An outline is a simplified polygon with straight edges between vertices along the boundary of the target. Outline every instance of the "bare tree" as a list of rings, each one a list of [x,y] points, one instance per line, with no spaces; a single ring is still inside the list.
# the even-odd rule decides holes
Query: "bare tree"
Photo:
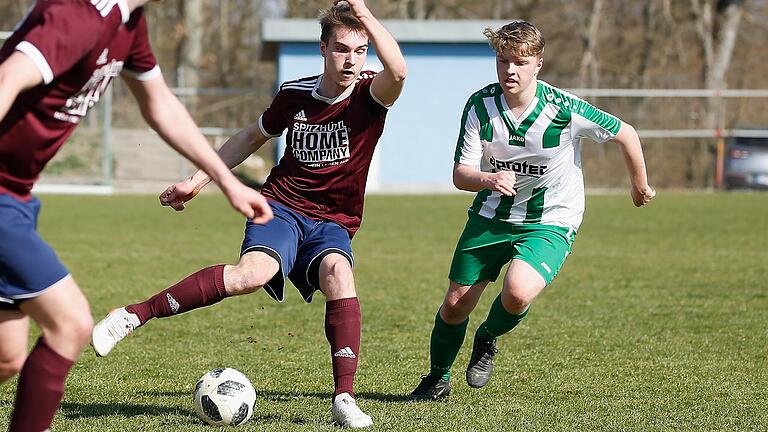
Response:
[[[200,81],[198,72],[201,64],[202,51],[203,25],[203,7],[202,0],[185,0],[180,3],[180,13],[182,20],[183,38],[178,48],[177,61],[177,82],[179,86],[190,87],[199,87]]]
[[[588,19],[587,31],[582,36],[582,41],[584,46],[584,50],[579,70],[579,87],[588,87],[596,85],[599,81],[599,60],[597,54],[597,45],[599,40],[601,21],[603,20],[604,4],[603,0],[593,0],[591,13]]]
[[[696,30],[703,55],[702,80],[707,89],[722,90],[728,86],[725,77],[732,60],[734,48],[743,12],[743,0],[691,0],[691,9],[695,19]],[[718,98],[711,98],[706,115],[706,125],[711,128],[722,127],[724,119],[720,112],[722,101]]]

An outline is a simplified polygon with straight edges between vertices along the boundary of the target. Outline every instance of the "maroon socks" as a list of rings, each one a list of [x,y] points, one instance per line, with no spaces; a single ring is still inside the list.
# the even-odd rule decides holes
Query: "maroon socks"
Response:
[[[137,315],[142,325],[152,318],[166,317],[202,307],[212,305],[227,297],[223,279],[224,265],[215,265],[201,270],[189,276],[176,284],[141,303],[126,306],[127,311]]]
[[[224,265],[218,265],[198,271],[176,284],[141,303],[126,306],[127,311],[137,315],[142,325],[152,318],[167,317],[194,309],[214,304],[227,297],[224,285],[223,275]],[[360,344],[361,320],[360,306],[357,298],[347,298],[326,302],[325,330],[326,336],[330,344],[335,388],[334,396],[346,392],[354,396],[353,388],[354,378],[357,369]]]
[[[73,361],[63,357],[51,349],[41,337],[26,360],[20,374],[17,386],[17,394],[9,430],[11,432],[40,432],[46,430],[51,424],[55,414],[60,405],[64,392],[64,384],[69,371],[74,363]]]
[[[346,392],[354,397],[353,385],[358,363],[360,345],[361,323],[361,314],[358,299],[354,297],[330,301],[326,302],[325,329],[326,337],[330,344],[335,390],[333,396]]]

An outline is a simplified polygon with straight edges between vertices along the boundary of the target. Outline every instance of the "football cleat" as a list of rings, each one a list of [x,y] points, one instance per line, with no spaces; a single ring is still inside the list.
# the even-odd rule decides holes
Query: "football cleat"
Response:
[[[407,398],[408,401],[437,401],[448,397],[451,391],[451,386],[449,380],[442,379],[442,377],[433,375],[424,375],[422,378],[420,383]]]
[[[363,428],[373,426],[373,421],[371,417],[363,412],[357,405],[356,400],[347,392],[337,395],[334,399],[331,411],[332,421],[342,428]]]
[[[496,339],[486,340],[475,335],[472,353],[466,373],[466,379],[469,386],[475,388],[480,388],[486,385],[492,376],[493,368],[493,358],[498,351],[496,347]]]
[[[97,356],[102,357],[107,355],[115,346],[119,342],[134,331],[141,324],[137,315],[130,313],[124,308],[119,308],[111,312],[102,320],[93,327],[91,344]]]

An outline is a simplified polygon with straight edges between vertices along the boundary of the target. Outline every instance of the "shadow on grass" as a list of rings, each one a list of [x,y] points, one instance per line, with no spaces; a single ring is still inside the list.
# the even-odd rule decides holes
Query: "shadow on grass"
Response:
[[[78,403],[66,402],[62,404],[62,413],[66,418],[75,420],[79,419],[118,416],[124,417],[145,416],[159,416],[172,415],[186,418],[190,424],[199,425],[203,424],[197,417],[191,407],[188,409],[183,409],[172,407],[164,407],[152,405],[140,404],[100,403]],[[302,424],[309,423],[308,420],[296,417],[285,417],[273,414],[258,415],[257,412],[249,422],[268,423],[288,422],[296,424]]]
[[[196,419],[193,411],[183,409],[176,407],[167,407],[154,405],[122,403],[90,403],[64,402],[61,407],[63,415],[67,418],[72,419],[102,417],[107,417],[117,415],[128,417],[147,415],[159,416],[164,415],[174,415]]]
[[[185,408],[145,404],[117,403],[93,403],[63,402],[62,407],[62,414],[69,419],[98,418],[116,416],[126,417],[145,416],[165,416],[172,415],[188,419],[190,423],[198,424],[200,423],[191,407]],[[301,425],[313,423],[312,419],[304,418],[297,416],[285,416],[278,414],[261,414],[259,408],[260,403],[279,402],[289,402],[302,398],[313,398],[330,401],[332,393],[322,392],[280,391],[257,391],[255,413],[251,422],[262,423],[274,423],[287,422],[297,425]],[[401,403],[405,401],[405,395],[380,393],[381,392],[364,392],[356,394],[359,399],[390,403]],[[160,390],[156,391],[142,391],[138,393],[146,396],[163,397],[174,397],[189,396],[191,405],[191,392],[184,390]]]
[[[294,399],[303,397],[330,400],[332,395],[330,392],[315,392],[256,390],[256,394],[257,400],[262,399],[277,401],[289,401]],[[390,394],[378,392],[359,392],[355,395],[362,400],[371,400],[381,402],[389,403],[406,402],[406,395],[402,394]],[[192,397],[192,392],[184,390],[154,390],[150,391],[141,391],[138,393],[145,396],[158,397],[181,397],[185,396]]]

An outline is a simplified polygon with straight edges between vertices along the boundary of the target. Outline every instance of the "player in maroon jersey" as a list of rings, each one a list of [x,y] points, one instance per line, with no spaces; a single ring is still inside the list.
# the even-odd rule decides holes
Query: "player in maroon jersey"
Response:
[[[142,6],[149,0],[114,0],[92,1],[51,0],[37,2],[0,50],[0,383],[20,372],[10,430],[39,432],[49,427],[63,395],[65,377],[90,337],[92,319],[87,301],[74,280],[49,245],[35,232],[40,203],[31,193],[32,187],[44,167],[103,93],[113,78],[122,74],[139,103],[143,115],[154,129],[174,148],[209,173],[221,187],[233,206],[247,217],[263,223],[271,218],[271,210],[262,195],[238,182],[202,136],[186,110],[168,88],[160,72],[150,46]],[[43,334],[30,354],[26,352],[30,317],[41,329]]]
[[[235,265],[219,265],[203,269],[141,303],[130,305],[113,312],[94,327],[93,345],[98,355],[106,355],[120,340],[152,318],[169,316],[216,303],[226,297],[251,293],[261,288],[278,301],[284,300],[284,278],[289,277],[306,301],[310,301],[315,290],[320,290],[326,297],[325,330],[331,349],[335,389],[333,394],[332,417],[337,424],[346,427],[366,427],[372,424],[371,418],[359,409],[354,399],[353,382],[359,356],[361,315],[352,272],[351,238],[360,226],[366,179],[375,146],[382,133],[387,110],[400,95],[406,74],[406,65],[397,43],[360,0],[337,2],[321,14],[321,53],[324,58],[324,74],[284,83],[259,121],[236,134],[221,147],[219,154],[229,167],[234,167],[263,145],[269,138],[279,136],[287,129],[287,150],[267,180],[262,192],[268,198],[276,218],[263,226],[247,222],[239,263]],[[169,187],[161,196],[162,203],[180,211],[210,179],[199,171],[189,179]],[[374,44],[384,68],[380,73],[362,71],[370,40]]]

